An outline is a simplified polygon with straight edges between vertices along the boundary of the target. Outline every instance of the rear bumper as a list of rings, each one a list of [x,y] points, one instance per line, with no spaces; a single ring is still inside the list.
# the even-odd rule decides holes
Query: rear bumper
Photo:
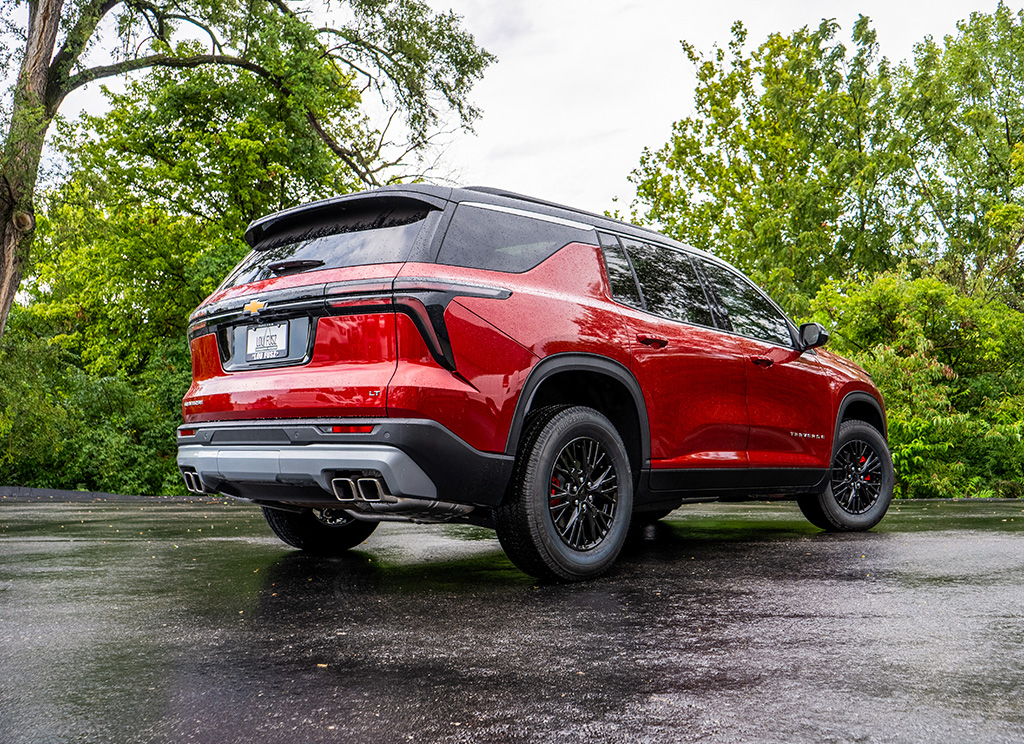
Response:
[[[332,479],[374,470],[381,475],[392,495],[489,507],[499,505],[511,476],[513,459],[507,455],[479,452],[436,421],[409,419],[308,419],[190,424],[178,429],[178,467],[194,483],[197,475],[205,490],[261,501],[333,503]],[[332,433],[333,426],[372,428],[367,433]]]
[[[335,444],[298,447],[225,447],[196,445],[180,447],[177,460],[180,469],[195,472],[207,488],[234,483],[267,483],[307,487],[313,482],[328,493],[332,493],[331,480],[340,472],[378,471],[394,495],[437,499],[437,489],[429,478],[404,452],[389,446]]]

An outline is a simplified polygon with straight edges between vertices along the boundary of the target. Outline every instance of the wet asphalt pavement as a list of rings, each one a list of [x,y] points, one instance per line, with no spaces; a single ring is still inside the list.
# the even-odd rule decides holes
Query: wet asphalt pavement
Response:
[[[291,551],[272,537],[255,507],[223,503],[0,503],[0,743],[71,742],[312,742],[1022,742],[1024,732],[1024,502],[916,502],[899,504],[872,534],[824,535],[805,523],[793,504],[720,504],[683,507],[658,526],[638,531],[610,575],[584,585],[541,585],[511,567],[490,531],[469,527],[386,524],[346,559],[316,559]]]

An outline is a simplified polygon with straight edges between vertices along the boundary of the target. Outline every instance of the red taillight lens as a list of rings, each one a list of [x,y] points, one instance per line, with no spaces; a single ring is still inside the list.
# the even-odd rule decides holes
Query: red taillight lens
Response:
[[[186,437],[190,437],[195,435],[195,430],[189,429],[183,429],[179,431],[179,436]]]

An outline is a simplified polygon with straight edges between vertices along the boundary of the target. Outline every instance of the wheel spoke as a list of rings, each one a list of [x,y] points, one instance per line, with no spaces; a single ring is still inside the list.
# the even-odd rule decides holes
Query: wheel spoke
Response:
[[[601,441],[588,437],[579,437],[566,444],[555,458],[550,478],[549,514],[556,531],[563,542],[572,549],[581,551],[593,549],[601,543],[609,532],[617,514],[618,494],[618,480],[615,467],[607,450]]]
[[[564,500],[551,505],[549,508],[552,513],[553,518],[557,522],[559,516],[563,513],[566,508],[573,506],[572,501]],[[556,515],[555,510],[560,510]]]
[[[856,515],[868,511],[876,502],[882,493],[883,468],[881,459],[870,443],[862,440],[854,440],[844,444],[834,457],[831,478],[832,495],[836,503],[846,512]]]
[[[614,475],[613,467],[609,466],[600,477],[593,482],[591,487],[595,492],[601,489],[604,482],[610,475]]]

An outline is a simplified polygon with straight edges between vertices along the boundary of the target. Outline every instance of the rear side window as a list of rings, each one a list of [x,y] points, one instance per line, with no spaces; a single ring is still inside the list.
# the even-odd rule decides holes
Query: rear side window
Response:
[[[728,322],[731,327],[727,329],[745,336],[789,347],[794,346],[788,323],[784,315],[758,290],[746,279],[720,265],[707,261],[702,261],[703,268],[708,278],[718,295],[728,314]]]
[[[663,246],[647,244],[628,239],[623,240],[640,283],[646,305],[649,312],[678,321],[710,327],[714,325],[706,296],[689,257],[683,253]]]
[[[486,207],[463,203],[457,207],[437,258],[437,263],[441,264],[514,273],[522,273],[535,267],[566,245],[574,242],[595,243],[595,233],[584,225],[575,226],[567,220],[546,219],[541,215],[534,217],[524,212]]]
[[[438,215],[425,205],[408,203],[380,208],[351,210],[328,222],[304,226],[282,234],[272,234],[258,245],[234,270],[220,287],[226,288],[302,271],[343,268],[361,265],[403,262],[407,260],[430,215]]]

